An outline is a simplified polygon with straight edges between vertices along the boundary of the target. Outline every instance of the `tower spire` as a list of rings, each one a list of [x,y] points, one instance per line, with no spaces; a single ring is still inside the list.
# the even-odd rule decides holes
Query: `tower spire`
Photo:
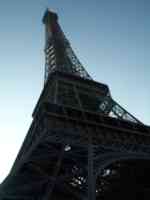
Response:
[[[56,13],[51,11],[48,8],[45,13],[43,18],[43,22],[45,25],[45,82],[47,81],[49,74],[55,71],[59,71],[63,72],[77,76],[87,79],[92,79],[85,69],[84,68],[76,56],[70,45],[70,44],[62,30],[58,22],[58,17]]]

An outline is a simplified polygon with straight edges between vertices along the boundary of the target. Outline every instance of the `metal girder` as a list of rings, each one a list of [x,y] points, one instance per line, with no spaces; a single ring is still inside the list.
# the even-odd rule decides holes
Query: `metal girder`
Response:
[[[100,110],[105,114],[111,117],[112,117],[124,120],[129,121],[136,123],[142,124],[142,122],[141,122],[131,114],[127,111],[115,101],[114,101],[110,95],[107,95],[104,99],[100,105]]]

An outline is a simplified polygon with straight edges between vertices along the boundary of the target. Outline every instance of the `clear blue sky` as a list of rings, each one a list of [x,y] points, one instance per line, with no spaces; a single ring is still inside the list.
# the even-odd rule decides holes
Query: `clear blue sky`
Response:
[[[150,2],[149,0],[68,0],[29,0],[23,1],[17,0],[11,1],[6,0],[0,2],[0,96],[0,153],[0,182],[3,180],[11,167],[32,120],[31,115],[39,96],[43,86],[44,68],[44,55],[43,51],[44,45],[44,28],[41,21],[44,12],[47,7],[51,8],[57,12],[60,18],[60,23],[78,57],[84,65],[87,70],[93,77],[96,81],[107,83],[110,87],[112,95],[118,102],[130,112],[146,124],[150,124],[150,108],[149,104],[150,100]]]

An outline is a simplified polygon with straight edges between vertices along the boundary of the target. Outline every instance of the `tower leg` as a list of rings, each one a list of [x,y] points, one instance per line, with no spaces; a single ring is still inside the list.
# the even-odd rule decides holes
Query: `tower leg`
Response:
[[[54,171],[53,178],[53,182],[49,184],[48,185],[46,191],[46,193],[43,199],[44,200],[46,200],[51,199],[52,193],[55,186],[56,180],[60,169],[63,158],[64,152],[64,145],[62,145],[62,146],[59,157],[58,158],[56,166]]]

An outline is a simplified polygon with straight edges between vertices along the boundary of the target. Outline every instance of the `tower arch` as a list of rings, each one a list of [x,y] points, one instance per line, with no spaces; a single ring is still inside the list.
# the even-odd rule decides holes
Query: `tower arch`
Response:
[[[148,200],[150,197],[150,155],[148,155],[144,153],[139,154],[139,153],[118,153],[111,155],[112,157],[111,159],[109,154],[109,159],[105,157],[105,163],[104,161],[97,172],[96,177],[96,199],[103,199],[103,200],[112,198],[113,199],[120,200],[118,199],[126,200],[124,199],[141,200],[139,199]]]

